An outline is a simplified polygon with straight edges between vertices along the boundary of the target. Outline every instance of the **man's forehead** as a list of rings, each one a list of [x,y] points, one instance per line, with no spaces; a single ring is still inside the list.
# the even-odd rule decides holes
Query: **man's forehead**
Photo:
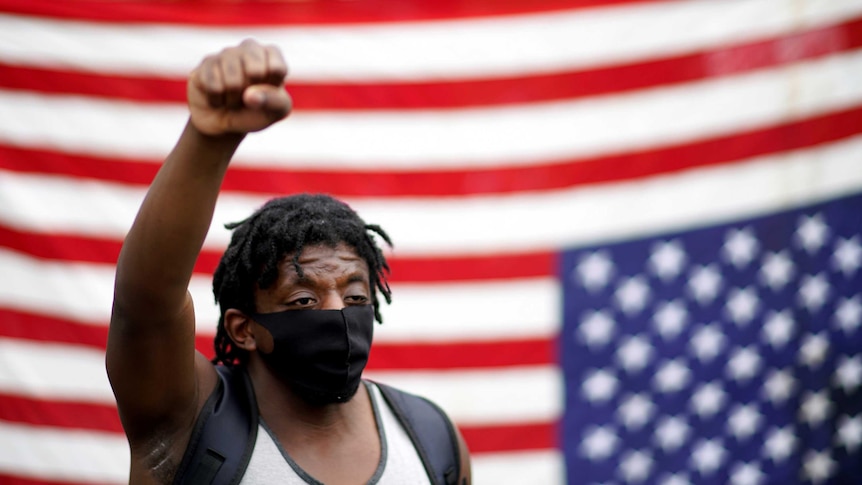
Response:
[[[297,261],[302,269],[316,270],[314,269],[337,271],[360,271],[369,272],[367,263],[352,246],[342,243],[336,245],[320,244],[309,245],[303,248]],[[293,261],[295,253],[289,253],[283,258],[279,266],[285,276],[297,274]]]

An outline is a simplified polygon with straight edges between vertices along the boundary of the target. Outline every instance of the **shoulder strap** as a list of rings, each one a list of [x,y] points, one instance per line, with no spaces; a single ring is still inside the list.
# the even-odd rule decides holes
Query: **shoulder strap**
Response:
[[[453,425],[444,411],[432,402],[424,398],[404,392],[383,384],[375,382],[401,424],[414,444],[433,485],[454,485],[460,475],[460,456],[458,443]]]
[[[208,399],[198,418],[185,454],[173,482],[176,485],[234,485],[238,484],[247,467],[257,435],[258,409],[251,384],[244,370],[240,369],[233,370],[224,366],[217,366],[219,381],[216,389]]]

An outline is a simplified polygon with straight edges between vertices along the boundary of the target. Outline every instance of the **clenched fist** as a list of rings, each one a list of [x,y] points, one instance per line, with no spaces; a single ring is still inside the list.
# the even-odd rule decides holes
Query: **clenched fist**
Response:
[[[224,49],[218,54],[206,57],[192,72],[187,83],[187,94],[192,126],[206,135],[219,135],[231,133],[242,134],[261,130],[286,117],[291,110],[292,101],[284,87],[284,80],[287,74],[287,66],[278,48],[270,45],[264,46],[252,40],[246,40],[237,46]]]

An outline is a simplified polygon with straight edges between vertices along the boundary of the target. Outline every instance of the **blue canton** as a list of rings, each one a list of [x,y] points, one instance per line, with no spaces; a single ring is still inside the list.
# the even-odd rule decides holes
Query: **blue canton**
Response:
[[[560,345],[567,406],[562,421],[562,439],[569,484],[746,485],[779,484],[862,484],[862,196],[857,195],[799,209],[729,224],[600,246],[578,248],[564,253],[561,263],[564,297],[564,323]]]

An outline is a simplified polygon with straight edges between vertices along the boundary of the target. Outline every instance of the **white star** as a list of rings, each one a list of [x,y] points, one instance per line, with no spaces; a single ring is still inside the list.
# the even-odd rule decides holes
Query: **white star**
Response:
[[[815,485],[825,481],[833,474],[836,464],[832,459],[827,449],[821,452],[810,450],[805,456],[803,460],[803,473],[804,477],[814,483]]]
[[[632,430],[638,429],[644,426],[653,416],[655,409],[654,403],[644,394],[633,394],[624,399],[617,410],[620,415],[620,420],[625,427]]]
[[[819,310],[826,302],[828,298],[830,290],[830,286],[826,278],[822,273],[815,276],[808,275],[804,276],[800,285],[798,299],[803,306],[813,313]]]
[[[844,389],[848,393],[856,390],[862,383],[862,360],[859,355],[851,357],[842,356],[834,375],[834,381]]]
[[[641,311],[645,306],[650,296],[650,290],[645,280],[642,276],[637,276],[626,279],[618,288],[615,293],[615,297],[618,305],[623,312],[629,315],[635,314]]]
[[[662,242],[658,243],[652,248],[652,252],[649,259],[649,264],[652,270],[657,276],[664,281],[668,281],[677,277],[686,263],[687,257],[682,245],[679,241],[675,241]]]
[[[859,269],[862,264],[862,247],[859,242],[857,237],[854,236],[850,239],[840,239],[836,244],[836,248],[833,254],[832,262],[834,267],[842,272],[845,276],[849,277]]]
[[[726,394],[720,385],[714,382],[710,382],[702,385],[695,391],[691,398],[691,406],[694,408],[694,412],[701,417],[708,417],[713,415],[724,407],[724,402],[726,398]]]
[[[754,258],[759,248],[759,244],[757,239],[749,227],[744,229],[731,229],[725,239],[723,250],[725,258],[731,262],[737,269],[745,268]]]
[[[720,271],[713,265],[707,266],[699,266],[692,270],[688,282],[688,290],[697,301],[702,305],[711,303],[717,296],[722,284],[722,277]]]
[[[577,278],[585,288],[592,293],[603,288],[608,284],[614,273],[614,264],[606,251],[595,251],[584,257],[580,260],[577,266],[576,273]]]
[[[638,372],[644,369],[649,363],[652,358],[653,352],[653,348],[648,339],[640,335],[626,337],[617,351],[617,357],[623,369],[630,373]]]
[[[716,471],[722,464],[726,452],[720,439],[708,439],[700,441],[694,446],[692,456],[693,466],[703,475],[707,475]]]
[[[731,472],[730,481],[731,485],[758,485],[762,483],[765,475],[755,463],[743,463],[735,465]]]
[[[782,403],[792,396],[795,390],[796,382],[791,372],[787,370],[773,370],[765,381],[763,390],[768,400],[777,405]]]
[[[753,346],[736,349],[732,354],[727,365],[727,372],[732,378],[738,381],[745,381],[750,379],[758,373],[761,365],[761,359],[757,351]]]
[[[761,280],[774,291],[780,291],[792,278],[795,270],[794,264],[785,251],[777,253],[769,253],[765,255],[763,265],[761,266],[760,275]]]
[[[724,334],[722,333],[718,324],[712,323],[701,327],[693,334],[690,343],[696,357],[702,362],[709,362],[719,355],[722,351],[725,345],[726,340]]]
[[[740,289],[734,289],[730,292],[726,306],[727,313],[731,320],[739,326],[744,326],[751,322],[757,313],[760,302],[755,290],[750,287]]]
[[[691,430],[685,420],[679,417],[665,416],[658,422],[655,432],[655,440],[662,449],[667,452],[671,452],[681,447],[687,440]]]
[[[838,326],[846,333],[852,333],[862,325],[862,304],[858,295],[856,295],[851,299],[843,298],[837,304],[834,317]]]
[[[763,339],[769,343],[775,349],[783,348],[790,340],[793,336],[794,328],[795,324],[790,312],[787,309],[780,312],[772,312],[766,317],[763,329],[762,328]]]
[[[658,333],[666,340],[672,339],[681,333],[687,325],[688,312],[684,304],[679,300],[676,300],[660,304],[653,317]]]
[[[791,457],[796,445],[796,437],[792,428],[788,426],[783,428],[773,428],[767,433],[763,448],[763,455],[772,460],[773,463],[780,463]]]
[[[687,475],[682,473],[676,473],[674,474],[664,475],[657,484],[660,485],[692,485],[691,481],[689,480]]]
[[[583,391],[589,401],[594,402],[603,402],[611,399],[616,392],[619,382],[614,374],[604,369],[592,370],[584,380],[582,386]]]
[[[654,380],[654,386],[661,392],[667,393],[678,392],[687,386],[691,377],[691,372],[683,359],[679,358],[667,361],[660,366],[655,375]]]
[[[584,316],[579,327],[579,332],[582,338],[589,347],[602,347],[608,343],[613,337],[616,326],[614,319],[605,311],[594,311]]]
[[[796,233],[797,240],[806,251],[810,254],[815,254],[825,244],[829,234],[829,228],[825,223],[821,214],[811,216],[804,216],[800,217],[799,224]]]
[[[829,339],[825,331],[818,334],[809,334],[804,337],[799,350],[800,361],[809,368],[814,368],[819,367],[827,356],[829,351]]]
[[[800,411],[800,415],[801,419],[808,423],[813,427],[818,425],[830,417],[832,410],[832,404],[825,392],[809,392],[803,396]]]
[[[616,448],[619,441],[618,437],[610,427],[599,426],[592,428],[585,432],[581,447],[581,452],[591,461],[603,460],[612,455]]]
[[[838,423],[838,433],[836,437],[837,443],[845,448],[851,454],[855,452],[862,444],[862,415],[852,417],[842,416]]]
[[[756,405],[749,404],[747,405],[738,405],[730,412],[728,420],[728,426],[730,433],[740,441],[745,440],[758,431],[762,420],[762,416],[759,411]]]
[[[627,452],[622,458],[620,466],[620,472],[624,480],[628,483],[638,483],[642,482],[648,478],[653,464],[653,458],[649,453],[637,450]]]

